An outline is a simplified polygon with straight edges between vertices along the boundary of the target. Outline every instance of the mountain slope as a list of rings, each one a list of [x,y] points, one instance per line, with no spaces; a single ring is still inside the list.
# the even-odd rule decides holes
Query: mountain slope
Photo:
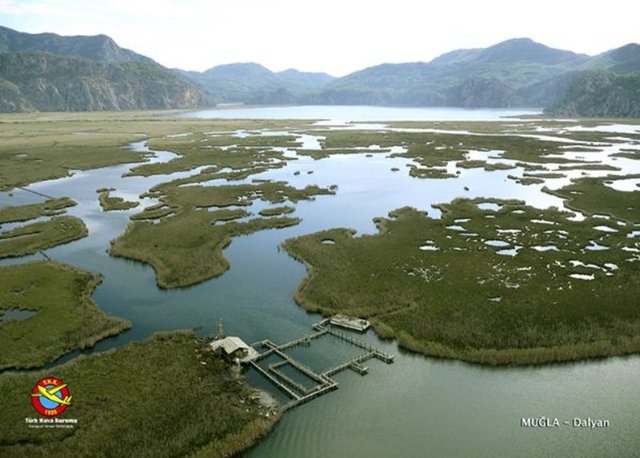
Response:
[[[54,34],[26,34],[0,26],[0,111],[55,111],[116,110],[156,108],[192,108],[207,102],[196,86],[146,57],[120,47],[106,35],[65,37]]]
[[[579,72],[572,75],[565,94],[559,102],[544,111],[549,114],[564,116],[617,117],[627,117],[640,118],[640,72],[621,74],[601,70]]]
[[[604,69],[615,72],[631,72],[640,71],[640,45],[633,43],[605,52],[594,57],[584,65],[584,69]]]
[[[19,32],[6,27],[0,26],[0,53],[36,52],[40,51],[63,56],[75,56],[107,63],[138,62],[155,63],[152,59],[120,47],[109,37],[105,35],[87,36],[62,36],[51,33],[31,34]]]
[[[201,96],[195,87],[156,65],[143,62],[129,62],[108,64],[75,57],[65,57],[41,52],[0,54],[0,111],[73,111],[118,110],[156,108],[187,108],[197,106],[201,100]]]
[[[384,64],[355,72],[328,85],[318,98],[329,103],[359,103],[377,101],[389,104],[420,106],[429,105],[441,105],[471,107],[530,106],[535,97],[527,99],[528,92],[520,89],[546,81],[586,63],[590,57],[548,47],[525,38],[508,40],[485,49],[466,49],[449,52],[426,63]]]

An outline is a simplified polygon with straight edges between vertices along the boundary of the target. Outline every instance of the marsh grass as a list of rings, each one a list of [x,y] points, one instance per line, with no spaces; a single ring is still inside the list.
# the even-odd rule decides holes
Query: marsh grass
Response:
[[[588,163],[590,164],[566,165],[560,165],[558,169],[561,170],[593,170],[614,171],[620,171],[621,169],[617,167],[612,166],[608,164],[600,164]]]
[[[300,219],[281,216],[265,218],[257,217],[244,222],[237,222],[232,220],[250,216],[249,212],[241,208],[232,209],[224,208],[233,206],[248,207],[258,198],[272,203],[295,202],[310,199],[317,195],[332,194],[332,190],[311,185],[299,190],[282,182],[263,182],[252,184],[213,186],[181,186],[176,181],[152,189],[151,195],[160,199],[162,207],[156,207],[134,216],[125,233],[111,243],[110,254],[147,263],[154,268],[159,286],[165,288],[189,286],[222,274],[230,267],[222,253],[234,237],[268,229],[282,228],[298,224]],[[155,223],[144,220],[160,218]]]
[[[482,168],[486,171],[507,170],[516,168],[516,166],[514,165],[503,163],[490,163],[486,161],[478,160],[465,160],[457,163],[457,167],[466,168]]]
[[[56,216],[62,214],[65,208],[76,206],[76,202],[69,198],[65,197],[57,199],[51,199],[41,203],[31,204],[19,206],[12,206],[0,208],[0,224],[26,221],[43,216]]]
[[[566,175],[564,173],[554,172],[524,172],[522,177],[527,177],[545,179],[555,179],[566,178]]]
[[[49,362],[74,349],[89,347],[102,338],[116,334],[130,327],[129,321],[107,315],[99,310],[91,299],[91,294],[101,280],[101,276],[83,271],[69,266],[47,261],[36,261],[23,264],[0,267],[0,308],[4,310],[16,309],[35,311],[34,315],[19,321],[10,321],[0,324],[0,369],[11,367],[37,367]]]
[[[139,202],[127,201],[120,197],[114,197],[110,196],[111,189],[104,190],[98,190],[99,194],[99,202],[101,206],[104,211],[110,211],[125,210],[137,207],[139,204]]]
[[[232,377],[225,364],[209,355],[203,342],[192,333],[175,331],[156,335],[144,341],[99,354],[77,358],[68,363],[46,371],[26,374],[0,373],[0,389],[3,393],[4,407],[0,415],[3,428],[0,437],[0,454],[4,457],[20,457],[69,456],[69,451],[82,456],[125,456],[148,457],[199,456],[224,457],[245,449],[265,434],[279,418],[278,414],[267,410],[251,398],[251,391],[243,380]],[[67,383],[74,399],[62,418],[78,418],[78,423],[74,429],[30,429],[25,424],[25,418],[37,416],[28,397],[34,382],[45,376],[55,376]]]
[[[41,250],[67,243],[84,237],[88,235],[88,230],[84,223],[80,218],[65,215],[63,216],[56,216],[46,221],[33,223],[22,226],[0,233],[0,259],[8,257],[18,257],[36,253]]]
[[[620,157],[628,159],[636,160],[640,160],[640,151],[634,150],[621,150],[621,152],[612,154],[611,156],[614,157]]]
[[[640,351],[640,310],[635,306],[640,287],[639,263],[623,248],[637,247],[637,243],[626,237],[632,226],[618,227],[619,233],[605,234],[593,228],[603,221],[593,218],[574,223],[556,209],[540,210],[524,206],[521,202],[490,199],[455,200],[439,207],[443,213],[441,220],[431,219],[421,212],[407,208],[391,212],[390,217],[376,220],[380,233],[354,238],[351,230],[336,229],[287,240],[284,246],[291,255],[307,264],[309,273],[296,292],[296,300],[307,309],[328,315],[339,313],[371,318],[382,335],[396,338],[403,347],[426,354],[492,364],[527,364],[621,354]],[[499,249],[483,242],[490,240],[505,241],[510,248],[521,247],[516,256],[500,255]],[[481,210],[476,204],[486,201],[499,204],[499,211]],[[471,218],[460,232],[446,228],[462,218]],[[584,249],[593,240],[608,247],[606,251],[591,251]],[[593,281],[571,278],[572,274],[594,275]],[[420,250],[427,240],[439,249],[435,251]],[[554,245],[557,250],[537,251],[534,247]],[[322,244],[327,238],[336,242],[331,245]],[[619,266],[616,271],[605,264]]]
[[[515,181],[520,184],[525,186],[537,184],[544,184],[545,180],[539,177],[527,176],[517,177],[519,176],[508,175],[508,178]]]
[[[602,180],[632,178],[631,176],[618,176],[616,177],[594,178],[582,178],[574,181],[569,185],[557,190],[551,190],[545,187],[543,191],[565,199],[565,207],[589,214],[604,214],[632,223],[640,223],[640,190],[631,192],[618,191],[604,184]]]
[[[285,214],[289,214],[294,212],[295,208],[288,206],[281,206],[277,207],[267,208],[259,211],[259,215],[267,217],[272,216],[277,216]]]
[[[298,218],[255,218],[245,223],[230,222],[220,225],[213,225],[218,220],[234,219],[240,215],[226,212],[221,214],[200,209],[182,211],[177,214],[162,218],[156,223],[134,221],[130,224],[124,234],[112,242],[110,254],[147,263],[154,268],[159,286],[165,288],[189,286],[224,273],[230,267],[223,255],[223,249],[229,245],[233,237],[267,229],[286,227],[300,223]]]
[[[200,166],[211,166],[218,170],[224,168],[229,168],[235,171],[242,169],[253,168],[255,173],[274,167],[281,166],[276,162],[283,162],[284,157],[282,152],[273,148],[282,148],[294,145],[295,135],[288,136],[254,135],[246,137],[239,137],[228,135],[213,135],[205,133],[200,129],[190,135],[181,137],[156,137],[149,141],[150,148],[157,150],[169,150],[180,155],[171,161],[160,163],[143,164],[132,169],[129,174],[133,176],[137,175],[146,176],[191,170]],[[233,178],[225,175],[209,178]]]
[[[34,182],[68,176],[72,169],[86,170],[115,164],[142,161],[144,155],[125,149],[125,145],[140,138],[140,134],[127,134],[109,135],[105,134],[85,135],[77,135],[76,132],[93,127],[81,122],[11,122],[6,120],[6,116],[0,116],[0,190],[9,190],[18,186],[24,186]]]
[[[256,130],[265,129],[284,130],[309,126],[310,121],[283,120],[210,120],[168,117],[176,111],[157,112],[153,111],[134,112],[44,113],[16,114],[0,114],[0,191],[6,191],[40,181],[68,176],[71,170],[86,170],[124,163],[145,162],[147,153],[133,151],[126,147],[131,142],[148,138],[157,139],[158,145],[175,146],[178,153],[183,154],[179,148],[182,137],[162,140],[167,135],[186,132],[204,136],[205,132],[217,131],[227,135],[239,130]],[[193,164],[213,163],[206,159],[191,158],[176,162],[169,166],[149,164],[141,170],[153,174],[193,168]],[[239,143],[258,145],[271,142],[270,137],[256,137]],[[294,137],[288,137],[284,140],[276,137],[273,142],[286,145]]]

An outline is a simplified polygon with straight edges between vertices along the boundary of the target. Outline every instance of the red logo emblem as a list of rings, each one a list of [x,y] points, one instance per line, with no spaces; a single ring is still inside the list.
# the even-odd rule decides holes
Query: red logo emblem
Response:
[[[57,416],[63,413],[71,403],[72,397],[66,384],[59,379],[54,377],[47,377],[38,381],[33,387],[31,394],[31,400],[34,407],[40,414],[49,417]]]

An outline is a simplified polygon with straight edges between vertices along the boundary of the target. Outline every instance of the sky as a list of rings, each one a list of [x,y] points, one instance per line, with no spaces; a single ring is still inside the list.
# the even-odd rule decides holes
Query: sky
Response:
[[[328,0],[318,1],[296,0],[96,0],[0,0],[0,25],[29,33],[52,32],[64,35],[109,35],[121,46],[148,56],[165,66],[200,71],[216,65],[238,62],[257,62],[274,71],[294,68],[304,71],[321,71],[340,76],[380,63],[427,61],[453,49],[487,47],[509,38],[528,37],[549,46],[592,55],[633,42],[640,42],[640,2],[633,0],[582,1],[558,0],[515,1],[499,0],[443,0],[432,2],[417,0]]]

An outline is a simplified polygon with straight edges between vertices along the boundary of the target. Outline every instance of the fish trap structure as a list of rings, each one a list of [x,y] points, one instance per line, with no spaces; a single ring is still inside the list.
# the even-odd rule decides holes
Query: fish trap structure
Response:
[[[281,409],[285,411],[314,399],[338,388],[338,384],[332,377],[342,371],[351,370],[361,375],[368,374],[368,368],[361,364],[374,357],[388,364],[393,363],[394,357],[361,340],[354,337],[345,332],[331,328],[331,318],[315,323],[312,327],[314,332],[282,344],[278,345],[269,340],[258,341],[250,346],[253,350],[252,357],[241,360],[244,365],[252,368],[270,382],[290,399]],[[330,335],[359,349],[362,353],[344,362],[320,372],[317,372],[285,352],[299,345],[310,346],[313,341],[325,335]],[[307,386],[295,380],[284,372],[284,368],[290,368],[311,382],[311,386]],[[261,361],[272,356],[277,357],[278,361],[266,366],[260,365]]]

